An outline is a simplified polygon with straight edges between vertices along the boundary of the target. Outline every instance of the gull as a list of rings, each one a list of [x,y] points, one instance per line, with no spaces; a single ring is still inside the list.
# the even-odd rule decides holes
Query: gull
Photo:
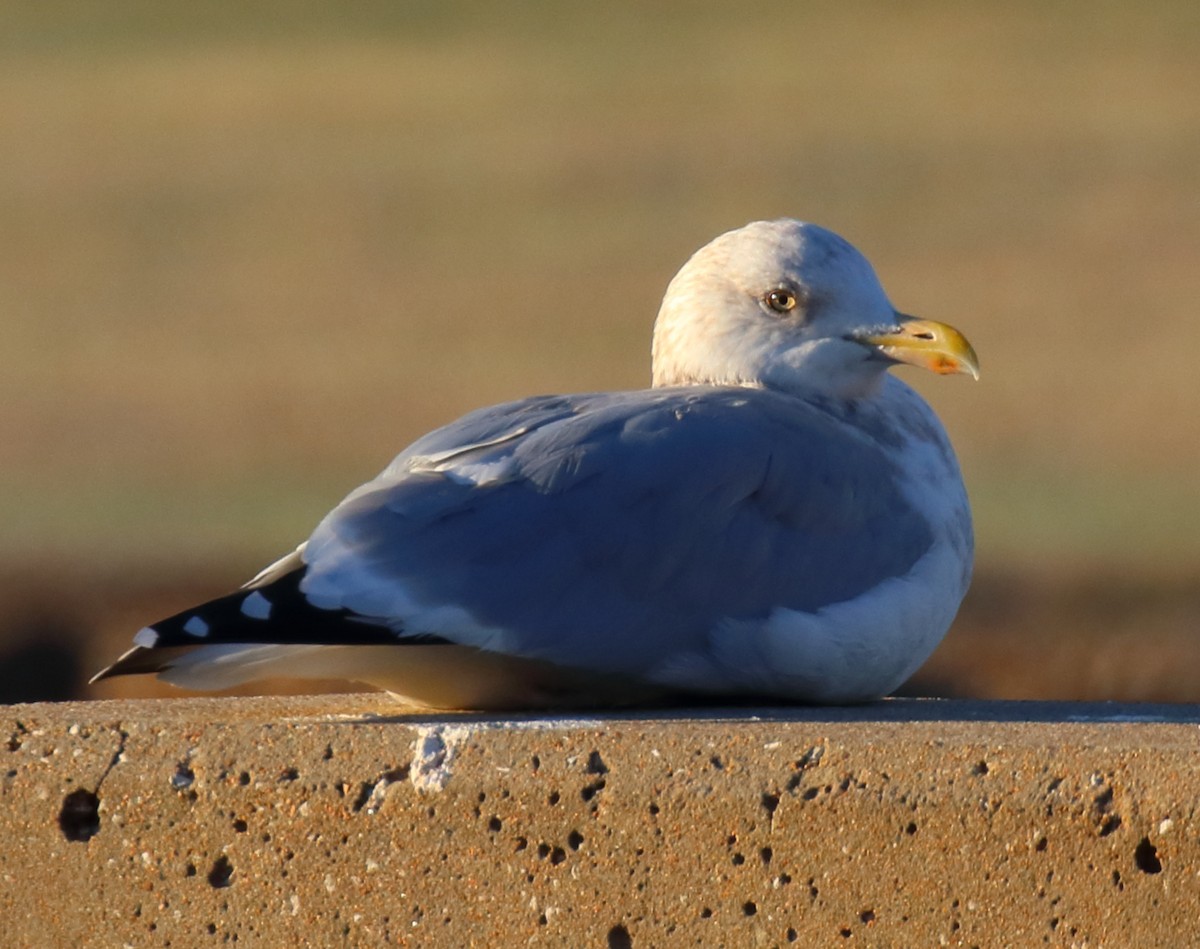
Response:
[[[837,234],[808,222],[759,221],[721,235],[695,253],[669,284],[654,327],[650,389],[534,397],[475,411],[419,439],[326,515],[307,540],[236,591],[141,629],[132,649],[92,679],[147,672],[182,687],[211,691],[267,677],[343,678],[382,688],[408,703],[439,708],[498,709],[626,705],[730,698],[809,703],[855,703],[887,695],[919,668],[949,628],[970,582],[974,547],[970,508],[957,461],[943,427],[927,402],[888,370],[899,363],[978,378],[978,359],[964,336],[950,325],[906,316],[892,306],[867,258]]]

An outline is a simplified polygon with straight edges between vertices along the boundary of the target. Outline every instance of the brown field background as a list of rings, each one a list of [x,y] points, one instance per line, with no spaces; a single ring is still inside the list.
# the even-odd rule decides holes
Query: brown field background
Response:
[[[690,252],[719,232],[760,217],[798,216],[837,229],[870,256],[897,307],[960,326],[981,353],[982,382],[906,375],[940,412],[959,451],[977,515],[978,580],[949,639],[908,689],[921,694],[1200,700],[1200,319],[1200,6],[1194,3],[397,3],[319,3],[0,2],[0,700],[161,693],[148,681],[86,689],[82,683],[145,623],[235,585],[303,538],[326,509],[419,434],[481,404],[542,392],[639,387],[647,382],[650,327],[665,283]]]

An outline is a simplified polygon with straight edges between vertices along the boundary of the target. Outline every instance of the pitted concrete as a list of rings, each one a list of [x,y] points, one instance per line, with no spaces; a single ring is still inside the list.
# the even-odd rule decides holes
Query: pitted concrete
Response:
[[[1062,946],[1191,945],[1200,942],[1200,709],[1190,706],[1091,705],[894,700],[856,709],[702,709],[564,718],[405,714],[380,694],[292,698],[152,700],[5,707],[0,905],[4,946],[404,945],[415,946]]]

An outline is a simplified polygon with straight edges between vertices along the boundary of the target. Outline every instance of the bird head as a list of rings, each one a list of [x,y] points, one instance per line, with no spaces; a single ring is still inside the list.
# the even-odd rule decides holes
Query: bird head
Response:
[[[886,370],[895,363],[909,363],[941,373],[966,373],[978,378],[978,360],[961,332],[946,324],[916,319],[895,311],[868,260],[842,237],[816,225],[787,219],[753,223],[720,236],[695,253],[670,283],[656,321],[653,350],[654,386],[698,384],[759,386],[791,392],[853,399],[876,391]]]

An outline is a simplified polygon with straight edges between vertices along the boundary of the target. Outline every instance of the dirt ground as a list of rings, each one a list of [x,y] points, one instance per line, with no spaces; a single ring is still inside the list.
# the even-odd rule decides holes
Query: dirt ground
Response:
[[[978,576],[951,633],[923,668],[900,690],[907,695],[1024,699],[1200,701],[1200,636],[1195,635],[1200,611],[1200,582],[1104,576],[1069,578],[992,572]],[[87,687],[86,678],[125,649],[137,628],[201,600],[227,591],[231,585],[216,577],[202,583],[167,576],[134,580],[97,576],[75,579],[64,596],[63,587],[42,572],[25,577],[11,576],[0,592],[0,616],[7,617],[0,633],[0,702],[179,695],[179,691],[146,677],[126,678]],[[266,683],[243,692],[351,690],[349,683]]]

